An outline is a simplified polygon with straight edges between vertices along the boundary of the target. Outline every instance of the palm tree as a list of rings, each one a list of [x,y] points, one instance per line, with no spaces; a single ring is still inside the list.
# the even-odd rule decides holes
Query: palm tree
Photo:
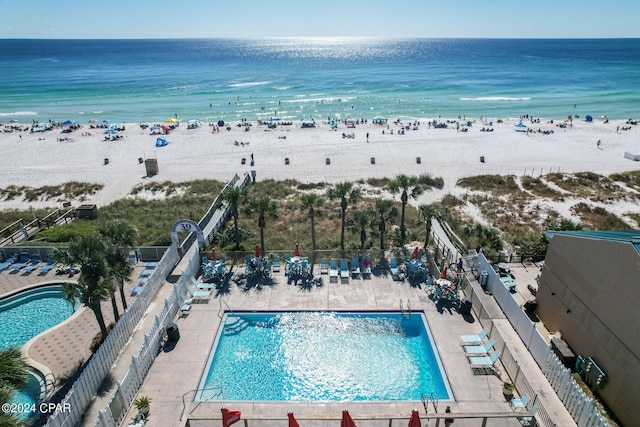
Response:
[[[386,248],[385,243],[386,226],[387,222],[392,221],[398,216],[398,211],[393,201],[386,199],[376,199],[374,209],[378,217],[377,219],[378,231],[380,235],[380,243],[381,259],[384,259],[384,253]]]
[[[437,204],[434,203],[430,204],[423,204],[418,206],[418,210],[420,215],[425,222],[426,230],[424,249],[426,250],[429,242],[431,231],[432,225],[432,221],[434,218],[437,220],[441,218],[440,208]]]
[[[315,221],[316,216],[321,216],[322,212],[319,210],[324,203],[324,199],[318,195],[314,193],[305,193],[300,197],[301,208],[308,211],[308,215],[310,219],[311,225],[312,254],[312,259],[315,259],[316,244]],[[312,266],[314,264],[312,261]]]
[[[263,255],[265,254],[264,237],[264,229],[266,225],[266,218],[277,218],[278,204],[268,196],[263,196],[250,200],[247,207],[248,213],[258,213],[258,226],[260,229],[260,248]]]
[[[112,246],[110,253],[107,254],[106,260],[109,268],[109,272],[114,281],[118,286],[123,309],[127,310],[127,304],[124,289],[124,283],[130,280],[131,275],[133,268],[128,261],[129,247],[134,244],[137,231],[133,225],[120,221],[116,221],[104,224],[97,229],[98,233],[109,241]],[[112,308],[114,312],[115,321],[120,320],[114,293],[111,297]]]
[[[244,195],[243,191],[239,188],[233,187],[224,192],[221,197],[221,200],[228,203],[231,209],[231,215],[234,221],[235,248],[237,251],[240,247],[240,236],[238,224],[239,210],[239,206]]]
[[[400,247],[404,246],[406,238],[405,217],[405,209],[408,202],[408,198],[410,197],[414,199],[423,193],[423,189],[419,182],[418,178],[414,176],[399,175],[388,184],[389,190],[394,194],[401,191],[401,200],[402,204],[401,213],[400,236]]]
[[[95,316],[102,334],[102,341],[108,335],[101,308],[101,302],[109,298],[115,289],[115,285],[110,275],[106,260],[107,249],[104,241],[98,235],[84,235],[70,241],[69,246],[65,249],[56,249],[54,256],[55,261],[79,266],[81,272],[77,283],[66,282],[63,286],[63,291],[67,300],[74,302],[78,297],[83,305],[91,309]]]
[[[367,238],[367,228],[372,227],[375,222],[373,216],[373,211],[369,210],[362,210],[354,212],[352,216],[347,219],[347,228],[354,233],[359,233],[361,245],[360,246],[360,251],[364,250],[365,245]]]
[[[341,216],[341,250],[344,255],[345,220],[346,218],[346,211],[349,202],[354,203],[360,199],[361,193],[358,188],[353,188],[353,182],[343,182],[337,184],[333,187],[329,188],[327,194],[330,200],[340,200]]]
[[[13,391],[21,389],[27,381],[27,365],[19,347],[10,347],[5,349],[0,350],[0,404],[4,409],[4,405],[8,403]],[[4,410],[0,412],[0,425],[8,427],[17,427],[23,425],[13,413]]]

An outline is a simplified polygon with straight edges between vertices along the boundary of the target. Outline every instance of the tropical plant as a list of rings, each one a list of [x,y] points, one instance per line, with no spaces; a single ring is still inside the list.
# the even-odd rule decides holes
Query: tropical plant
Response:
[[[5,349],[0,350],[0,405],[3,406],[8,403],[11,396],[14,391],[23,388],[27,380],[27,365],[19,347],[10,347]],[[23,425],[12,412],[6,411],[0,411],[0,425],[10,427]]]
[[[311,224],[312,257],[315,257],[316,245],[316,241],[315,220],[316,216],[321,216],[322,212],[320,209],[324,203],[324,199],[316,193],[304,193],[300,198],[300,205],[303,210],[308,210],[308,216],[310,220]]]
[[[374,226],[375,222],[374,214],[372,210],[367,209],[365,210],[360,210],[353,213],[351,217],[347,218],[347,221],[346,225],[349,230],[355,234],[359,234],[360,238],[360,250],[364,250],[367,238],[367,229]]]
[[[387,222],[395,220],[398,215],[398,211],[393,201],[386,199],[376,199],[374,209],[378,216],[377,220],[378,230],[380,237],[380,241],[381,259],[384,258],[384,252],[386,248],[385,243],[386,226]]]
[[[406,238],[405,217],[405,210],[409,197],[414,199],[423,193],[423,189],[419,182],[418,178],[414,176],[399,175],[389,183],[388,188],[393,194],[401,192],[401,201],[402,205],[401,212],[400,235],[400,247],[404,246]]]
[[[128,308],[124,291],[124,283],[130,280],[131,275],[133,268],[128,260],[129,247],[134,244],[137,231],[133,226],[125,222],[119,221],[114,221],[102,225],[97,228],[99,234],[109,241],[111,245],[110,250],[106,255],[106,259],[110,275],[118,287],[124,311]],[[119,315],[114,292],[111,297],[111,301],[116,323],[119,319]]]
[[[423,204],[418,206],[418,211],[421,217],[425,221],[426,233],[425,238],[424,249],[426,250],[428,246],[432,227],[432,220],[435,219],[437,220],[441,218],[440,206],[434,203],[430,204]]]
[[[104,241],[96,234],[82,236],[72,240],[66,249],[55,249],[53,256],[56,261],[72,265],[79,266],[81,272],[77,283],[69,282],[63,284],[63,291],[66,299],[74,303],[78,298],[83,305],[91,309],[95,316],[102,334],[102,341],[107,337],[107,331],[101,307],[101,302],[109,298],[115,289],[115,285],[110,275],[106,260],[107,249]]]
[[[239,211],[239,207],[242,200],[244,196],[244,192],[240,188],[234,187],[230,188],[221,195],[221,200],[229,204],[234,223],[234,227],[235,249],[239,251],[240,245],[240,234],[238,225]]]
[[[264,229],[266,226],[266,222],[267,218],[277,218],[278,206],[276,202],[267,196],[260,197],[249,200],[247,207],[247,213],[258,213],[258,226],[260,230],[260,245],[261,253],[265,255],[264,234]]]
[[[328,189],[327,196],[332,200],[340,200],[341,218],[341,238],[340,242],[341,250],[344,254],[345,227],[346,211],[349,202],[354,203],[360,199],[361,193],[359,189],[353,187],[353,182],[341,182]]]
[[[140,397],[135,400],[134,400],[133,404],[136,409],[140,410],[144,410],[144,409],[149,407],[150,406],[151,398],[147,396],[140,396]]]

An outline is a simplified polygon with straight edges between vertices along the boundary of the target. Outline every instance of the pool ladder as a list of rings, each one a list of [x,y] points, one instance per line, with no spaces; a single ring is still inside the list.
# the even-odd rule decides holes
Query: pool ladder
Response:
[[[435,412],[436,413],[437,413],[438,399],[436,395],[432,391],[428,396],[423,393],[422,392],[421,398],[423,405],[426,414],[428,414],[428,410],[429,402],[431,401],[433,405]]]
[[[402,319],[410,319],[411,315],[411,306],[410,301],[411,300],[407,299],[405,308],[404,303],[402,299],[400,299],[400,307]]]

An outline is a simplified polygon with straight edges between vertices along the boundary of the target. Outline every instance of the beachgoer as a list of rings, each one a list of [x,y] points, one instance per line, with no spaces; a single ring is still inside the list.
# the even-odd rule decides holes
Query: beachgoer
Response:
[[[598,140],[597,143],[597,148],[600,149],[601,147],[601,140]]]
[[[454,420],[455,419],[449,418],[445,418],[444,421],[446,427],[452,426],[450,425],[453,424]],[[445,410],[445,413],[451,413],[451,409],[450,406],[447,406]]]
[[[457,266],[458,272],[461,272],[463,268],[463,259],[461,256],[458,261]]]
[[[366,141],[369,142],[369,134],[367,131],[366,136]]]

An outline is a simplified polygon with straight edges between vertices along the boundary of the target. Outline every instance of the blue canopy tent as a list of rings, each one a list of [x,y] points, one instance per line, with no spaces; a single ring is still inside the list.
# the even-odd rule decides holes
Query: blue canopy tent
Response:
[[[585,119],[588,122],[592,122],[593,120],[592,116],[591,115],[587,115],[586,114]]]
[[[156,147],[163,147],[169,144],[169,140],[168,142],[165,138],[157,138],[156,141]]]
[[[73,125],[77,124],[77,121],[69,119],[62,123],[62,124],[67,126],[69,125]]]

